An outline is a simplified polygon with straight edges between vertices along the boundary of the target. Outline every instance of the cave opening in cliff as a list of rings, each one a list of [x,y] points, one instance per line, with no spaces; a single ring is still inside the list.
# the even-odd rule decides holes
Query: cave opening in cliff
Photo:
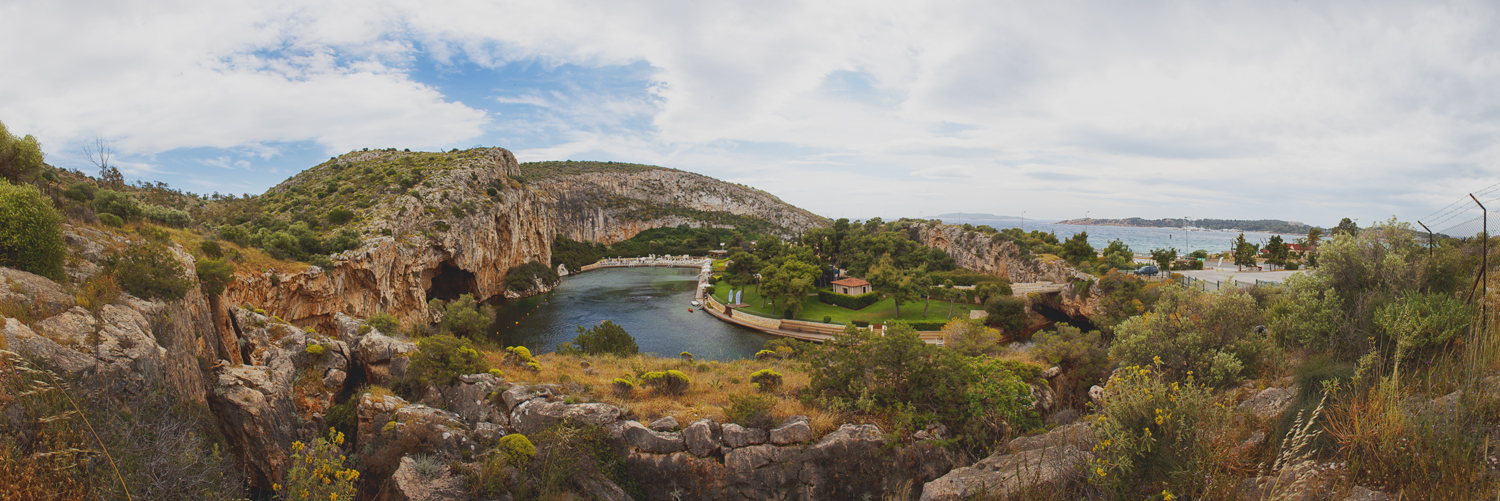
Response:
[[[432,279],[426,293],[427,300],[438,299],[446,301],[454,300],[465,294],[475,294],[477,290],[477,282],[473,273],[459,268],[450,262],[445,260],[440,266],[437,273]]]
[[[1087,317],[1073,317],[1051,305],[1044,301],[1035,301],[1031,303],[1032,311],[1042,316],[1052,323],[1066,323],[1085,332],[1098,329]]]

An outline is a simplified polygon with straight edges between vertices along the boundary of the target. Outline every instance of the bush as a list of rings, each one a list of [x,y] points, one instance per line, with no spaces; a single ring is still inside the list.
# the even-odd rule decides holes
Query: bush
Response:
[[[113,214],[105,213],[97,214],[100,223],[106,226],[118,228],[124,225],[124,219]]]
[[[750,380],[760,392],[774,392],[782,386],[783,376],[781,373],[768,369],[763,369],[752,374]]]
[[[576,348],[584,353],[592,355],[603,354],[619,356],[633,355],[640,352],[635,339],[621,327],[606,319],[600,324],[586,331],[581,325],[577,327],[578,334],[572,342]]]
[[[1287,263],[1284,269],[1290,271],[1294,271],[1299,269],[1300,265],[1297,263]],[[1201,263],[1200,266],[1201,268]]]
[[[825,315],[822,319],[822,323],[832,323],[832,317],[828,315]]]
[[[632,394],[636,387],[636,385],[630,380],[623,378],[617,378],[612,381],[611,386],[615,394],[620,397],[628,397]]]
[[[221,294],[234,279],[234,268],[222,260],[210,259],[203,259],[196,262],[195,270],[201,284],[203,292],[207,295],[214,296]]]
[[[316,343],[310,343],[304,348],[304,352],[315,357],[320,357],[326,353],[326,348],[320,344]]]
[[[147,220],[170,227],[181,228],[186,226],[191,223],[191,218],[190,214],[184,211],[171,208],[158,206],[149,204],[145,204],[140,206],[141,215]]]
[[[525,435],[513,433],[504,436],[499,439],[495,448],[508,465],[518,468],[524,468],[537,453],[536,447]]]
[[[489,368],[481,353],[472,347],[468,341],[444,334],[423,338],[417,341],[418,351],[411,356],[410,373],[409,378],[415,377],[417,383],[424,382],[439,386],[451,385],[462,375],[488,372]]]
[[[820,302],[853,310],[860,310],[877,302],[882,298],[878,292],[872,292],[856,296],[837,293],[829,291],[818,291],[818,298]]]
[[[1116,338],[1110,354],[1125,364],[1144,366],[1160,359],[1159,367],[1165,377],[1181,381],[1193,372],[1210,386],[1229,385],[1240,381],[1242,369],[1250,369],[1249,374],[1256,374],[1271,347],[1268,338],[1255,332],[1255,326],[1262,323],[1263,317],[1253,298],[1242,291],[1200,292],[1169,283],[1163,287],[1155,311],[1126,320],[1116,328]]]
[[[869,413],[884,409],[899,410],[908,417],[907,424],[919,427],[934,423],[943,423],[974,452],[986,452],[989,445],[1011,433],[1040,425],[1038,417],[1031,408],[1031,388],[999,360],[988,357],[966,357],[957,352],[927,344],[907,324],[895,323],[881,336],[851,328],[807,355],[811,380],[808,391],[837,409]]]
[[[325,218],[331,225],[342,225],[352,220],[354,216],[353,212],[341,206],[331,210],[326,214]]]
[[[1028,300],[1012,296],[995,296],[986,301],[984,305],[985,310],[988,314],[985,320],[987,324],[998,327],[1008,333],[1014,334],[1023,331],[1029,324],[1029,319],[1026,309]]]
[[[200,242],[199,249],[207,257],[215,259],[221,258],[223,254],[223,250],[218,241],[210,240],[205,240]]]
[[[1376,309],[1373,320],[1389,338],[1396,341],[1396,361],[1399,367],[1400,359],[1414,351],[1445,344],[1467,328],[1473,314],[1471,308],[1462,301],[1446,294],[1434,294],[1415,292],[1408,292],[1395,301]]]
[[[730,405],[724,409],[726,421],[752,428],[770,428],[774,423],[771,413],[776,404],[776,400],[769,396],[750,394],[728,394]]]
[[[327,438],[318,438],[310,448],[299,441],[293,443],[290,466],[285,475],[286,486],[276,485],[274,490],[287,492],[286,498],[339,501],[352,500],[357,490],[358,470],[343,468],[346,458],[338,448],[344,443],[344,435],[331,427]]]
[[[1328,275],[1320,273],[1302,273],[1292,275],[1286,279],[1282,288],[1284,292],[1269,308],[1269,327],[1280,343],[1317,348],[1326,347],[1339,327],[1339,320],[1343,310],[1343,302],[1338,292],[1333,288]]]
[[[492,307],[484,305],[478,305],[471,294],[463,294],[456,300],[445,303],[435,299],[429,306],[434,309],[441,308],[443,312],[442,320],[439,324],[439,331],[474,339],[481,339],[486,333],[487,328],[494,322],[495,314]]]
[[[42,168],[44,155],[37,140],[32,136],[17,137],[11,134],[4,125],[0,122],[0,176],[11,182],[22,182],[31,180]]]
[[[1143,499],[1166,491],[1185,498],[1197,498],[1207,486],[1207,472],[1214,461],[1209,445],[1211,432],[1228,428],[1230,414],[1221,406],[1216,406],[1207,391],[1188,378],[1181,382],[1168,382],[1161,372],[1151,367],[1129,366],[1117,372],[1107,383],[1105,404],[1095,424],[1096,456],[1088,476],[1095,485],[1121,499]]]
[[[107,214],[112,214],[124,220],[131,220],[139,216],[141,211],[135,200],[126,194],[112,190],[99,190],[92,203],[94,209],[97,214]]]
[[[387,335],[395,334],[399,330],[400,326],[399,320],[393,315],[387,312],[381,312],[369,317],[366,321],[367,325]]]
[[[944,346],[969,356],[974,356],[997,353],[1003,348],[1000,344],[1001,336],[998,330],[987,327],[977,320],[956,319],[942,326],[941,330]]]
[[[653,388],[656,392],[669,395],[678,395],[686,391],[691,385],[691,379],[683,372],[676,370],[654,371],[645,373],[640,376],[642,383]]]
[[[5,216],[0,218],[0,266],[12,267],[56,280],[64,280],[63,262],[66,252],[61,231],[62,217],[53,209],[51,200],[43,197],[35,187],[13,185],[0,179],[0,213]]]
[[[906,324],[915,330],[922,332],[940,331],[944,326],[948,324],[948,321],[898,321]]]
[[[88,202],[94,199],[98,189],[94,184],[86,181],[79,181],[72,184],[62,192],[63,196],[69,199],[80,202]]]
[[[140,298],[173,301],[183,298],[193,285],[186,276],[184,267],[163,244],[156,243],[145,243],[130,246],[122,254],[111,257],[108,263],[117,281],[124,290]]]

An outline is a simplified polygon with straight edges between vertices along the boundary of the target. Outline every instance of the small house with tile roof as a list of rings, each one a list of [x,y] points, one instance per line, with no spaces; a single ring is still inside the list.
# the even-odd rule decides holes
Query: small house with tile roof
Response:
[[[838,280],[832,282],[833,292],[848,295],[859,295],[871,292],[871,284],[865,280],[851,277]]]

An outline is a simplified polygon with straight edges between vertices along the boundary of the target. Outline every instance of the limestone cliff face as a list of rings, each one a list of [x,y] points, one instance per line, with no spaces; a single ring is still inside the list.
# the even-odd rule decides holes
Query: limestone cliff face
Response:
[[[389,234],[366,240],[360,248],[332,256],[333,266],[326,269],[313,266],[298,272],[271,270],[255,276],[240,276],[225,294],[229,305],[249,304],[264,309],[298,325],[330,329],[335,312],[363,318],[385,311],[408,321],[429,321],[428,296],[450,299],[467,292],[482,301],[505,293],[503,278],[510,268],[533,260],[549,264],[554,234],[551,199],[546,194],[526,189],[508,189],[491,196],[486,193],[491,181],[518,174],[516,160],[509,151],[492,147],[489,154],[430,178],[430,186],[416,186],[408,195],[391,198],[369,210],[373,216],[363,229],[373,234]]]
[[[993,240],[990,235],[949,225],[925,224],[917,227],[919,239],[924,245],[944,250],[960,267],[988,274],[1007,277],[1014,283],[1046,281],[1056,283],[1067,283],[1081,279],[1090,281],[1089,291],[1076,290],[1076,285],[1070,284],[1054,297],[1044,298],[1048,305],[1072,317],[1087,317],[1097,310],[1099,290],[1095,279],[1072,268],[1065,260],[1045,261],[1020,257],[1018,248],[1014,242]]]
[[[612,244],[629,238],[646,229],[684,224],[694,227],[728,225],[687,216],[691,211],[724,213],[767,221],[789,236],[810,228],[826,226],[830,220],[786,203],[767,193],[693,173],[669,169],[653,169],[642,172],[588,173],[545,178],[537,183],[537,189],[553,197],[557,231],[572,240]]]

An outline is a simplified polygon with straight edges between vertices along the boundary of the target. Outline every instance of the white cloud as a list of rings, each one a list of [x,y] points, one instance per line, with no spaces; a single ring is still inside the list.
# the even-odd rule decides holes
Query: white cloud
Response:
[[[1327,224],[1343,216],[1418,215],[1498,176],[1500,113],[1497,4],[1473,1],[1438,3],[1358,2],[914,2],[847,1],[695,2],[350,1],[309,4],[286,2],[8,2],[0,13],[0,116],[14,129],[60,143],[101,133],[129,152],[156,152],[185,147],[257,149],[262,159],[278,155],[272,144],[311,140],[334,152],[361,147],[430,147],[490,136],[544,138],[516,153],[525,160],[588,155],[686,168],[755,185],[819,213],[854,216],[962,211],[1073,217],[1073,207],[1116,216],[1277,217]],[[452,71],[522,62],[547,69],[646,66],[634,91],[566,84],[491,91],[483,103],[455,103],[444,89],[413,80],[409,69],[418,61],[436,62]],[[830,185],[871,194],[855,201],[826,197]],[[490,106],[535,106],[535,113],[485,113]]]

